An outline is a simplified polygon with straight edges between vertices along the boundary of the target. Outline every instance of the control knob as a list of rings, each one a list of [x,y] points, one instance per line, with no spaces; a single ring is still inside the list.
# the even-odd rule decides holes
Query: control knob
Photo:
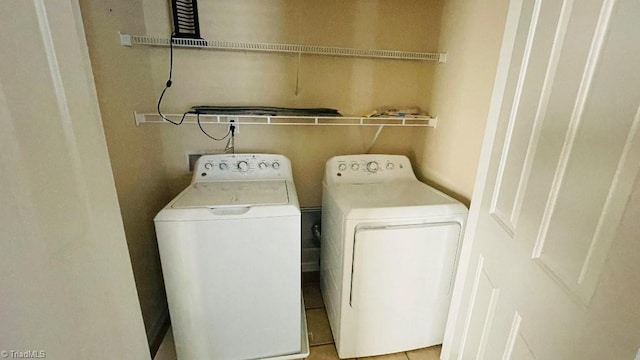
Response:
[[[263,161],[259,163],[259,168],[264,170],[265,169],[269,166],[268,165],[266,162]]]
[[[359,164],[357,162],[353,162],[351,165],[351,169],[354,171],[357,171],[359,168]]]
[[[394,164],[390,162],[388,163],[387,163],[386,167],[389,171],[390,170],[394,169]]]
[[[275,161],[272,164],[272,168],[277,170],[277,168],[278,170],[280,166],[279,162]]]
[[[340,163],[342,164],[339,164],[338,168],[341,172],[342,171],[346,170],[347,167],[346,164]]]
[[[208,170],[212,168],[213,166],[213,164],[211,163],[205,163],[204,166],[204,168]]]
[[[223,171],[229,170],[228,169],[228,164],[226,163],[220,163],[219,165],[219,169]]]
[[[371,161],[367,163],[367,170],[372,173],[374,173],[378,171],[379,167],[378,163],[374,161]]]
[[[237,167],[240,171],[245,172],[249,169],[249,165],[248,165],[247,161],[240,161],[237,163]]]

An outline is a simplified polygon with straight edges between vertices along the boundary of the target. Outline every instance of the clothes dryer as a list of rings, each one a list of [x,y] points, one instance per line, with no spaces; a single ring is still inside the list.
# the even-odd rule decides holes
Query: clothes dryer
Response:
[[[308,342],[301,293],[300,211],[289,160],[282,155],[248,154],[203,155],[196,163],[192,183],[163,209],[154,219],[177,355],[179,360],[220,359],[246,359],[265,358],[288,359],[302,358],[308,356]]]
[[[321,289],[339,357],[344,358],[363,357],[410,350],[442,343],[462,235],[467,215],[467,208],[456,200],[417,180],[407,157],[394,155],[349,155],[333,157],[326,164],[323,185],[322,238],[321,247]]]

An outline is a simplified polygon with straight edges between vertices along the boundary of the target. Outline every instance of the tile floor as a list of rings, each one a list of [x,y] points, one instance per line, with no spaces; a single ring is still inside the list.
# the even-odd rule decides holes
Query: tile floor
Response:
[[[337,354],[321,294],[317,276],[306,274],[303,278],[303,292],[305,303],[308,331],[310,343],[310,354],[307,360],[332,360],[339,359]],[[361,359],[396,360],[440,360],[440,346],[433,347],[398,353],[374,357],[358,358]],[[170,328],[153,360],[176,360],[176,356],[171,329]]]

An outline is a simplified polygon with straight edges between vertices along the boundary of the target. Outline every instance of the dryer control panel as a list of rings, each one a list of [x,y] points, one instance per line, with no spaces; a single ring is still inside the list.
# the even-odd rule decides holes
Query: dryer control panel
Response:
[[[325,182],[329,185],[333,184],[366,183],[406,180],[416,180],[409,160],[406,156],[398,155],[386,155],[366,154],[364,155],[351,155],[337,156],[328,160],[325,167]]]
[[[196,161],[192,183],[200,181],[248,180],[270,180],[275,179],[292,180],[292,173],[290,161],[284,155],[268,154],[216,154],[214,155],[203,155]]]

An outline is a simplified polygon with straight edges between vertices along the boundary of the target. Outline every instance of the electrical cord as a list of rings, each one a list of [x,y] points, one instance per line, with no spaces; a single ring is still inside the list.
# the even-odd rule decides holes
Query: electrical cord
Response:
[[[200,112],[196,111],[195,113],[196,115],[197,123],[201,131],[208,137],[216,141],[221,141],[225,139],[231,134],[233,138],[234,129],[235,131],[235,127],[234,125],[230,125],[227,134],[225,135],[221,138],[216,138],[207,133],[204,129],[201,124],[200,117]]]
[[[234,126],[232,122],[229,127],[229,129],[231,132],[231,136],[227,142],[225,146],[224,152],[227,153],[230,151],[234,154],[235,154],[235,124]]]
[[[175,122],[170,119],[163,114],[161,110],[161,104],[164,96],[166,92],[172,85],[173,58],[173,44],[175,33],[173,32],[170,37],[170,56],[169,77],[164,88],[161,93],[157,103],[157,111],[161,118],[166,121],[174,125],[181,125],[189,111],[184,113],[180,121],[179,122]]]
[[[233,141],[235,131],[235,127],[232,123],[229,127],[228,133],[221,138],[215,138],[205,131],[201,124],[200,119],[200,112],[197,110],[191,110],[184,112],[179,122],[173,121],[164,115],[161,110],[161,104],[164,96],[166,92],[172,85],[173,61],[173,47],[175,32],[172,32],[170,39],[170,58],[169,75],[168,79],[165,84],[165,86],[160,95],[157,104],[157,111],[160,117],[164,120],[174,125],[178,126],[182,124],[185,119],[187,114],[196,114],[197,123],[202,133],[211,139],[217,141],[221,141],[225,139],[230,135]]]

